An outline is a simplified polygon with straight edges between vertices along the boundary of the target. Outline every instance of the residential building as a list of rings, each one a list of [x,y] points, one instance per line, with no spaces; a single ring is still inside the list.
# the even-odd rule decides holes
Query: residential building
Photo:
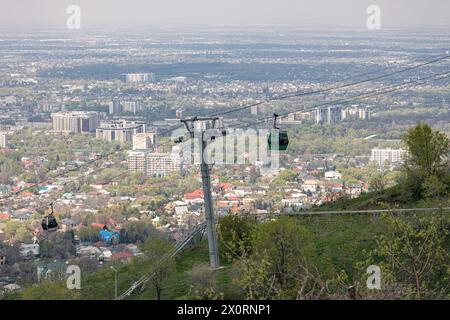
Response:
[[[129,142],[133,142],[133,136],[139,133],[142,133],[146,131],[146,124],[133,121],[120,120],[118,121],[108,122],[102,123],[100,127],[96,129],[96,138],[101,139],[107,141],[116,141],[122,143]]]
[[[336,171],[328,171],[324,174],[325,176],[325,180],[338,180],[342,179],[342,174]]]
[[[148,175],[153,176],[164,176],[173,172],[180,172],[181,168],[181,158],[178,154],[174,153],[154,153],[147,150],[134,150],[129,152],[128,161],[128,167],[130,171],[137,172],[143,172]]]
[[[164,176],[173,172],[180,172],[181,168],[181,159],[179,155],[174,153],[148,153],[147,156],[146,174],[153,176]]]
[[[40,247],[39,244],[35,243],[37,244],[21,244],[19,248],[19,252],[21,256],[25,258],[39,255],[40,251]]]
[[[7,146],[7,137],[6,133],[4,133],[0,132],[0,148],[6,148]]]
[[[67,133],[78,133],[95,132],[99,125],[99,117],[97,112],[85,111],[62,111],[51,114],[52,122],[52,128],[54,132]]]
[[[109,102],[109,113],[112,114],[117,113],[121,113],[123,111],[121,102],[117,100],[112,100],[114,101]]]
[[[375,148],[371,150],[371,154],[370,161],[374,161],[375,162],[380,166],[389,165],[393,165],[402,163],[406,154],[406,150],[402,149],[393,149],[389,148],[383,149],[379,148]]]
[[[129,152],[128,159],[128,169],[133,172],[144,172],[144,174],[147,170],[147,155],[149,152],[149,150],[144,149],[142,150],[134,150]]]
[[[133,150],[145,149],[149,149],[153,148],[156,144],[156,132],[154,131],[152,132],[138,133],[133,136]]]
[[[130,74],[126,74],[126,82],[129,83],[140,83],[151,82],[155,81],[155,74],[153,73],[128,73]]]
[[[323,108],[317,108],[315,112],[315,123],[318,124],[332,124],[341,121],[342,117],[342,107],[338,106],[329,106],[331,107]]]
[[[123,102],[122,103],[122,111],[135,114],[136,113],[142,112],[143,108],[142,102],[140,101],[125,101]]]

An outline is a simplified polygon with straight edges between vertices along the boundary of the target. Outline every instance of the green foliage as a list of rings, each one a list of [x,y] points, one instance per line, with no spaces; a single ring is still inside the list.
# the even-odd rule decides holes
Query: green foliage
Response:
[[[169,280],[173,275],[175,270],[175,263],[172,257],[166,257],[167,253],[170,252],[173,247],[169,242],[159,237],[148,238],[144,243],[141,248],[146,256],[145,260],[151,263],[152,267],[153,275],[150,281],[155,291],[156,296],[157,300],[160,300],[163,292],[167,287]]]
[[[439,174],[444,168],[445,160],[444,158],[448,153],[449,140],[444,133],[437,132],[432,130],[431,127],[426,124],[419,124],[413,128],[409,129],[403,140],[407,147],[408,152],[407,163],[407,168],[410,170],[417,170],[423,176],[429,176]]]
[[[81,241],[85,241],[94,242],[100,241],[99,229],[91,226],[82,226],[77,232],[78,236]]]
[[[442,182],[440,178],[434,175],[430,175],[432,176],[427,177],[424,182],[422,186],[423,190],[423,194],[426,198],[430,198],[432,199],[445,197],[448,193],[448,187],[449,187],[446,183]]]
[[[365,267],[372,265],[378,265],[381,269],[383,292],[386,298],[407,298],[425,299],[436,298],[441,298],[449,295],[450,272],[449,265],[450,257],[448,248],[450,219],[441,213],[436,212],[431,216],[417,216],[409,217],[385,216],[388,226],[388,232],[378,238],[376,248],[370,252],[369,257],[365,263]],[[401,292],[394,292],[391,288],[401,288]]]
[[[421,199],[426,191],[426,196],[430,197],[434,194],[441,195],[445,188],[439,182],[444,183],[446,175],[448,175],[446,157],[448,153],[449,140],[445,134],[432,130],[431,127],[425,124],[419,124],[413,128],[409,129],[403,140],[407,147],[408,153],[404,169],[405,175],[400,183],[403,185],[403,197],[413,200]],[[427,181],[426,186],[423,185]]]
[[[137,221],[128,221],[123,224],[122,229],[120,232],[120,238],[122,243],[138,243],[138,242],[142,243],[148,239],[155,237],[158,233],[156,229],[151,222]]]
[[[82,298],[81,292],[78,290],[71,290],[67,289],[65,281],[58,281],[52,282],[48,281],[44,281],[37,286],[33,286],[24,291],[21,295],[22,300],[78,300]]]
[[[253,245],[253,234],[257,223],[254,218],[249,216],[229,215],[224,217],[221,217],[218,223],[218,236],[221,255],[227,259],[230,262],[239,257],[243,254],[251,252]]]

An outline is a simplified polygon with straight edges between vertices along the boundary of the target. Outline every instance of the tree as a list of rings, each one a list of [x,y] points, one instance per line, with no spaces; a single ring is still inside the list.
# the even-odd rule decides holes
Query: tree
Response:
[[[233,215],[228,215],[220,218],[218,225],[218,236],[220,248],[220,251],[230,262],[244,253],[248,253],[251,251],[254,232],[256,228],[256,220],[247,215],[243,216]]]
[[[193,266],[193,267],[189,272],[189,276],[192,287],[194,291],[194,296],[196,299],[209,300],[214,300],[223,299],[223,294],[217,291],[217,286],[215,274],[215,270],[210,267],[209,264],[200,263]]]
[[[282,217],[277,220],[266,222],[258,226],[254,239],[254,248],[251,254],[245,252],[241,257],[237,263],[240,274],[240,283],[246,292],[247,297],[251,299],[262,299],[275,298],[288,299],[297,297],[299,282],[307,264],[307,257],[311,257],[313,253],[313,246],[306,240],[312,236],[307,230],[299,224],[297,220],[287,217]]]
[[[158,234],[158,232],[152,223],[148,222],[138,221],[128,221],[123,224],[123,230],[121,230],[121,235],[124,238],[121,238],[121,242],[126,243],[131,243],[144,242],[147,238],[152,237]]]
[[[86,241],[95,242],[100,241],[100,238],[99,231],[97,228],[90,226],[82,226],[77,232],[78,236],[81,241]]]
[[[154,273],[150,280],[155,290],[157,300],[160,300],[163,292],[166,288],[168,281],[174,273],[175,269],[175,263],[172,257],[166,255],[170,252],[173,247],[169,242],[159,237],[153,237],[147,239],[143,245],[142,248],[147,260],[151,263],[152,269]]]
[[[416,216],[410,218],[394,216],[385,216],[389,229],[387,234],[382,236],[378,239],[376,248],[370,252],[368,260],[364,263],[363,268],[372,265],[380,266],[382,279],[382,292],[387,299],[395,297],[420,299],[439,298],[448,293],[442,291],[447,290],[450,277],[450,271],[448,265],[449,253],[445,246],[448,239],[449,220],[441,213],[435,212],[433,216],[420,217]],[[397,291],[393,296],[392,288]]]
[[[384,169],[379,170],[378,168],[374,166],[370,166],[369,169],[369,187],[371,191],[375,191],[379,193],[383,193],[385,189],[387,184],[386,173]]]
[[[424,182],[422,188],[423,186],[423,193],[426,198],[432,198],[430,199],[440,198],[447,195],[447,193],[448,185],[441,181],[442,180],[437,177],[438,176],[432,175],[428,177],[427,177]]]
[[[440,174],[445,167],[445,158],[448,153],[449,140],[445,134],[437,131],[433,131],[431,127],[426,124],[419,124],[413,128],[409,129],[403,139],[407,147],[408,154],[406,160],[406,165],[409,170],[417,170],[425,177]]]
[[[449,140],[446,135],[437,131],[433,131],[430,126],[423,124],[419,124],[413,128],[409,129],[403,140],[407,148],[407,155],[405,161],[404,174],[400,181],[404,194],[405,200],[416,200],[422,198],[425,190],[423,184],[431,176],[435,176],[441,181],[445,181],[448,174],[445,169],[446,169]],[[436,187],[435,179],[428,182],[428,188],[432,185]]]

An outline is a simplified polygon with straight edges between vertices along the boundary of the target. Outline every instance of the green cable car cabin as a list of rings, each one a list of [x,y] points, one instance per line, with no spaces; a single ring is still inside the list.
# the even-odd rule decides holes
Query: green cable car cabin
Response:
[[[268,137],[268,146],[270,150],[275,150],[284,151],[288,148],[289,140],[288,135],[286,130],[281,130],[276,126],[276,122],[279,115],[275,114],[274,115],[273,129],[269,132]],[[277,136],[278,134],[278,144],[272,145],[272,139],[274,138],[276,143]]]

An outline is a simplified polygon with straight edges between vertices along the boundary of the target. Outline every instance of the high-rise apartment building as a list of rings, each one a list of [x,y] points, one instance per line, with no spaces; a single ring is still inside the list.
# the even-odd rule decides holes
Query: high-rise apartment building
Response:
[[[395,149],[387,148],[385,149],[375,148],[371,150],[371,155],[370,160],[376,162],[380,166],[382,166],[390,164],[397,164],[402,163],[407,152],[403,149]]]
[[[142,111],[143,109],[142,103],[139,101],[126,101],[122,102],[122,108],[123,112],[136,113],[138,113]]]
[[[127,113],[131,113],[135,114],[143,111],[144,107],[141,101],[126,101],[114,100],[110,102],[109,103],[109,112],[110,114],[126,112]]]
[[[114,101],[109,102],[109,113],[112,114],[117,113],[121,113],[123,111],[121,102],[117,100],[112,100]]]
[[[62,111],[51,114],[52,122],[52,128],[54,132],[67,133],[79,133],[94,132],[98,128],[99,124],[99,116],[97,112],[85,111]]]
[[[155,76],[154,73],[128,73],[130,74],[126,74],[126,82],[129,83],[139,83],[152,82],[155,80]]]
[[[173,172],[179,172],[181,169],[181,159],[179,154],[173,153],[153,153],[146,150],[134,150],[129,152],[128,161],[128,166],[130,171],[135,172],[143,172],[147,175],[154,176],[164,176]]]
[[[338,106],[329,106],[331,107],[323,108],[317,108],[315,112],[315,123],[318,124],[332,124],[341,121],[342,113],[342,107]]]
[[[106,122],[102,123],[100,127],[96,129],[96,138],[101,139],[107,141],[116,141],[120,143],[131,142],[133,141],[133,136],[140,133],[144,133],[146,130],[146,125],[147,124],[133,121],[120,120],[118,121]]]
[[[149,149],[153,148],[156,144],[156,132],[154,131],[152,132],[138,133],[133,136],[133,150],[145,149]]]
[[[7,146],[7,137],[6,133],[4,133],[0,132],[0,148],[6,148]]]

